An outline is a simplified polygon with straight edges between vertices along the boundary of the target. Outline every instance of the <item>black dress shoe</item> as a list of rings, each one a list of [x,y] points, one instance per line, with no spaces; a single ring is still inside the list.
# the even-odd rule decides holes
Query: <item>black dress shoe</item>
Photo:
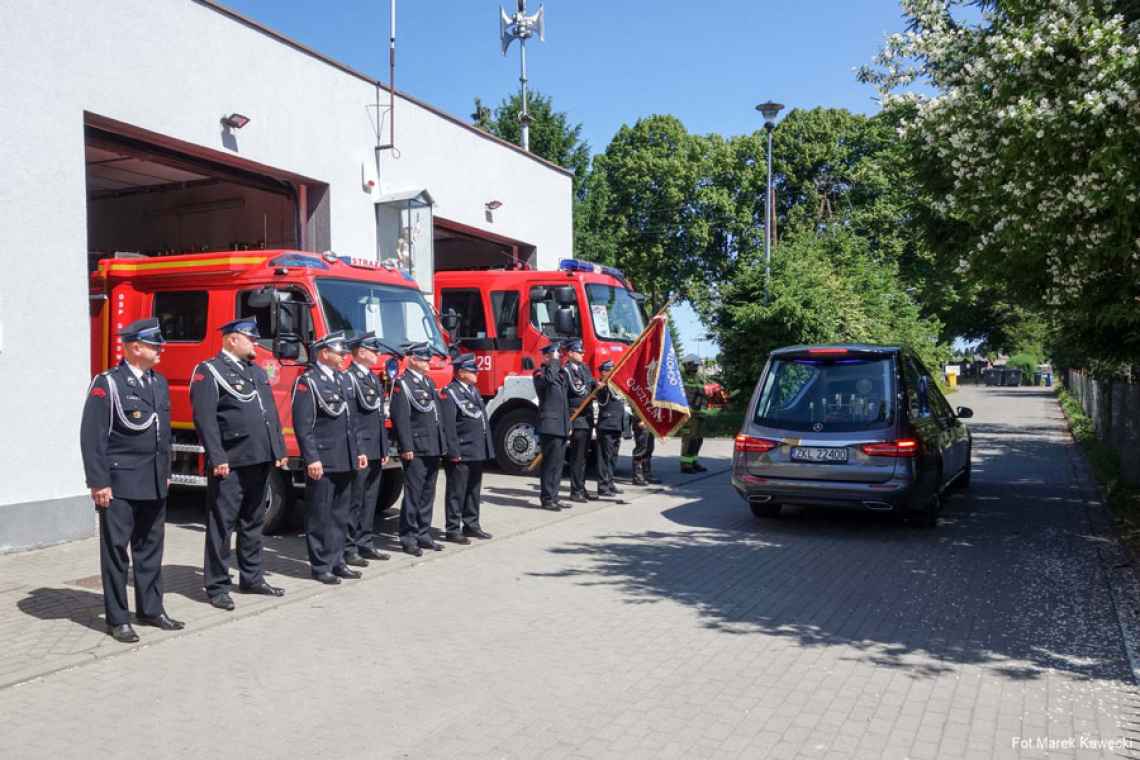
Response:
[[[445,536],[445,540],[456,544],[467,545],[471,543],[470,539],[461,534],[452,534],[450,533]]]
[[[235,609],[235,604],[228,593],[222,593],[217,595],[210,597],[209,602],[213,607],[227,611],[231,611]]]
[[[492,534],[489,533],[480,528],[464,528],[464,535],[475,538],[487,540],[492,538]]]
[[[443,551],[445,547],[440,543],[433,540],[432,541],[419,544],[420,548],[425,549],[430,549],[436,551]]]
[[[562,507],[557,503],[545,503],[541,505],[541,509],[552,511],[561,511]]]
[[[404,553],[411,555],[415,557],[420,557],[423,553],[422,549],[417,545],[404,545],[403,548]]]
[[[362,577],[362,574],[358,571],[353,570],[344,565],[334,567],[332,572],[335,577],[346,579],[358,579]]]
[[[357,567],[367,567],[369,563],[358,554],[346,554],[344,558],[344,564],[347,565]]]
[[[360,556],[369,560],[378,560],[382,561],[390,559],[390,555],[384,552],[379,551],[371,547],[365,547],[360,550]]]
[[[117,641],[124,643],[135,643],[139,641],[139,637],[130,624],[122,624],[120,625],[108,625],[108,633]]]
[[[587,496],[583,494],[572,494],[570,497],[570,501],[574,503],[588,503],[589,500]]]
[[[186,626],[183,622],[172,619],[164,612],[159,615],[154,617],[142,616],[138,616],[137,621],[140,625],[156,627],[166,631],[181,630]]]
[[[647,482],[654,485],[659,484],[662,482],[660,478],[657,478],[653,476],[647,476],[646,479]]]
[[[246,586],[239,586],[242,593],[263,595],[279,597],[284,596],[285,592],[284,588],[275,587],[264,581]]]
[[[587,500],[592,501],[597,500],[601,497],[597,494],[593,494],[586,492],[583,494]]]
[[[335,585],[341,582],[337,576],[332,573],[325,572],[327,573],[316,573],[312,575],[314,579],[326,585]]]

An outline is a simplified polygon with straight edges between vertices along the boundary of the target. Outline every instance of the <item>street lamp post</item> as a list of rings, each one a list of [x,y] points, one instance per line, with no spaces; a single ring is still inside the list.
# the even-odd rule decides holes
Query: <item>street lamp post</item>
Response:
[[[783,105],[772,101],[768,101],[756,106],[756,110],[760,111],[765,121],[764,127],[767,133],[767,185],[765,201],[765,222],[764,226],[765,236],[765,302],[768,303],[770,286],[771,250],[771,232],[772,212],[771,208],[772,190],[772,135],[776,125],[775,120]]]

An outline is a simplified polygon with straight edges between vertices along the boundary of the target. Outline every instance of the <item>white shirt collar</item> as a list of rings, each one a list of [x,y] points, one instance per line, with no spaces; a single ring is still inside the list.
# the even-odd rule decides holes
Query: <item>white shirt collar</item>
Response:
[[[335,375],[332,369],[326,365],[318,362],[318,366],[321,371],[330,379],[335,379]]]
[[[367,367],[359,362],[354,361],[353,364],[359,368],[363,373],[367,374],[371,372],[371,368]]]
[[[138,368],[128,362],[124,361],[124,364],[129,368],[136,379],[141,381],[144,375],[145,375],[145,371]]]
[[[238,357],[227,350],[223,348],[221,352],[224,356],[240,366],[243,366],[243,362]]]
[[[422,374],[413,369],[409,367],[405,371],[410,374],[417,380],[422,380],[423,378]]]

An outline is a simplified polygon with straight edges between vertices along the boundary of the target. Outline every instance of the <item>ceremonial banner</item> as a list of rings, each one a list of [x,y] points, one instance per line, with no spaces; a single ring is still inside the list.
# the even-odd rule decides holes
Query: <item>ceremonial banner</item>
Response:
[[[680,367],[672,344],[666,316],[662,314],[653,318],[643,334],[643,338],[634,344],[621,359],[620,363],[609,379],[609,385],[623,395],[640,418],[659,438],[671,435],[689,419],[690,414]]]

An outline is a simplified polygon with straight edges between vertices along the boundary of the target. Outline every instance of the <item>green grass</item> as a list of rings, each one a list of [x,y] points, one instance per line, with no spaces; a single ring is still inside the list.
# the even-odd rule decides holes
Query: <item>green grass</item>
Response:
[[[1096,438],[1093,422],[1085,413],[1079,401],[1062,388],[1058,388],[1058,399],[1070,425],[1074,438],[1086,453],[1095,477],[1104,489],[1110,509],[1120,525],[1125,540],[1136,550],[1140,550],[1140,489],[1123,483],[1120,476],[1120,457],[1116,451]]]

